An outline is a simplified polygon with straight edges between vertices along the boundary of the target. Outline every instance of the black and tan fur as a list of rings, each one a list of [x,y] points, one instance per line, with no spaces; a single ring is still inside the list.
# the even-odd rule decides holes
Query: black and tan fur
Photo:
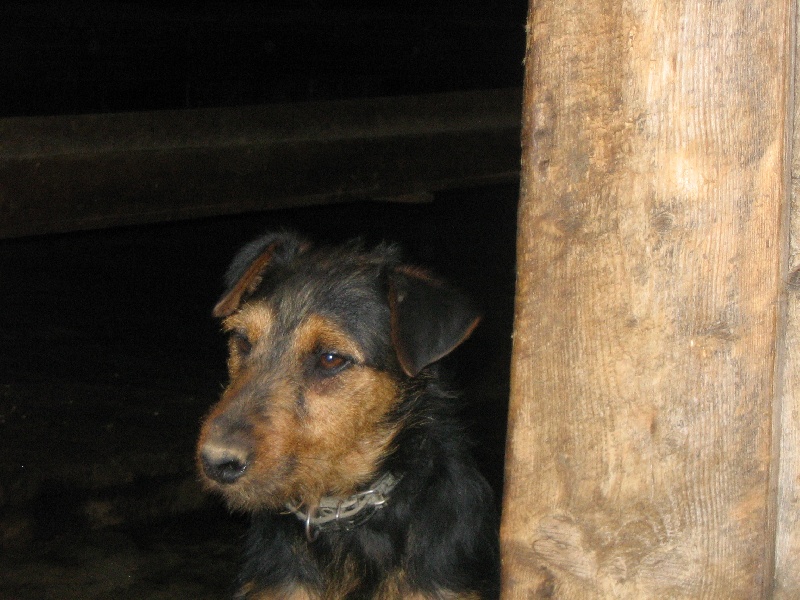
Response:
[[[358,244],[315,248],[295,234],[268,234],[242,249],[227,272],[227,290],[213,311],[229,335],[229,384],[203,423],[196,456],[206,487],[222,494],[229,506],[253,515],[245,559],[235,597],[241,599],[333,600],[344,599],[479,600],[495,595],[497,576],[496,519],[491,490],[470,459],[463,431],[456,418],[458,401],[440,384],[437,361],[463,342],[479,321],[478,314],[460,293],[426,272],[403,264],[395,247],[383,245],[366,252]],[[324,531],[311,542],[300,519],[284,510],[287,504],[316,507],[322,497],[345,498],[364,489],[387,471],[399,480],[385,504],[365,522],[350,530]]]

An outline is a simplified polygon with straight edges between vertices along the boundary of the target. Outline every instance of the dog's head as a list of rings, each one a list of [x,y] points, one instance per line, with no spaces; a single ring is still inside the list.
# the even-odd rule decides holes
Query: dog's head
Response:
[[[203,423],[196,456],[206,486],[222,493],[231,507],[249,510],[276,508],[293,501],[313,505],[322,495],[348,495],[374,477],[403,422],[394,416],[411,379],[419,377],[425,368],[449,353],[467,338],[477,324],[480,316],[462,294],[423,271],[403,265],[395,248],[383,245],[368,252],[355,245],[315,248],[297,235],[283,233],[264,236],[242,249],[226,273],[227,290],[213,309],[229,336],[229,384]]]

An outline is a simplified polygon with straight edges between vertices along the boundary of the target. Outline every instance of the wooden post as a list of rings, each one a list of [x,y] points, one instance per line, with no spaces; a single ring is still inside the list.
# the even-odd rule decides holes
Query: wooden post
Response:
[[[789,272],[787,283],[786,330],[784,350],[783,387],[783,399],[780,438],[780,453],[775,588],[775,600],[792,600],[800,598],[800,205],[798,201],[800,197],[800,104],[796,100],[793,107],[794,117],[792,152],[792,167]],[[797,66],[798,38],[795,33],[795,61],[794,72],[795,94],[800,84]]]
[[[797,545],[798,531],[778,503],[779,456],[783,373],[783,295],[788,253],[788,180],[793,28],[791,3],[765,0],[595,0],[531,0],[523,129],[523,166],[518,247],[518,282],[503,528],[503,598],[631,599],[664,598],[754,599],[772,596],[775,575],[796,578],[788,597],[797,597],[798,556],[779,552],[787,564],[775,566],[776,535]],[[797,499],[797,473],[780,473]],[[785,443],[797,453],[797,416],[792,437],[784,432]]]

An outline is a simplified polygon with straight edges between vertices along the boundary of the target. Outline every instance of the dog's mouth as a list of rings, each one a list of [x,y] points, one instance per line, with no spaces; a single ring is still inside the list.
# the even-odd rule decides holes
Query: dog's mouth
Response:
[[[371,473],[362,479],[344,481],[336,477],[334,466],[321,467],[329,461],[322,459],[314,459],[314,476],[309,477],[307,462],[290,455],[279,463],[268,467],[251,458],[245,465],[235,461],[230,464],[213,465],[207,469],[202,457],[198,457],[204,486],[207,490],[221,495],[231,510],[250,512],[265,510],[284,512],[287,506],[304,507],[317,507],[323,497],[346,497],[357,492],[370,481]],[[209,476],[209,469],[215,476]]]
[[[204,487],[210,491],[220,494],[228,506],[232,510],[250,512],[261,510],[273,510],[280,509],[295,496],[287,488],[285,482],[278,478],[271,478],[267,480],[258,480],[254,478],[244,476],[234,483],[226,484],[221,484],[215,481],[204,478]]]
[[[220,494],[231,509],[249,511],[264,509],[272,509],[281,507],[295,495],[292,481],[297,461],[289,457],[279,464],[267,469],[251,454],[238,453],[229,449],[219,450],[207,447],[197,452],[197,462],[203,486],[206,490]]]

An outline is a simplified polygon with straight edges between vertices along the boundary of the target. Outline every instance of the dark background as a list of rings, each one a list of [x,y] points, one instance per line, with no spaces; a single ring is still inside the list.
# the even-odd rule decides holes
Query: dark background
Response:
[[[65,114],[187,108],[366,97],[520,86],[522,78],[526,3],[520,0],[407,1],[393,0],[288,0],[253,2],[150,2],[5,2],[0,9],[0,115]]]
[[[438,193],[430,204],[360,202],[164,224],[0,241],[0,599],[76,598],[224,598],[236,570],[239,543],[246,520],[200,492],[191,457],[198,423],[225,384],[224,341],[209,313],[222,290],[221,275],[237,248],[266,229],[289,226],[320,240],[336,242],[360,235],[371,243],[386,239],[401,242],[415,261],[431,267],[470,293],[484,309],[485,319],[476,334],[447,361],[463,392],[464,415],[485,473],[500,494],[513,308],[515,231],[517,183]],[[0,10],[0,117],[213,107],[495,88],[521,85],[525,8],[524,2],[437,2],[239,2],[5,3]]]

